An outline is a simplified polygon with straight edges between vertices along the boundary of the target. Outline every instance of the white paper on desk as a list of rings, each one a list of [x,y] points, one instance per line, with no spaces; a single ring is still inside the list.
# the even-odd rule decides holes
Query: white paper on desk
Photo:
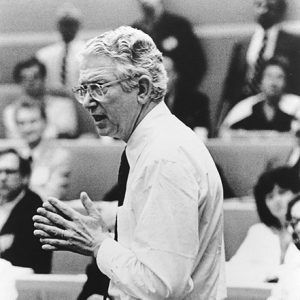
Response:
[[[0,299],[3,300],[13,300],[17,299],[18,294],[16,289],[15,280],[14,268],[11,264],[11,263],[5,260],[1,259],[0,260]]]

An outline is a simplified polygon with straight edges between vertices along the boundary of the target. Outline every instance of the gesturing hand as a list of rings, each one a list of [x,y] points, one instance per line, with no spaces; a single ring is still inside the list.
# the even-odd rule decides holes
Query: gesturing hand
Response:
[[[33,217],[34,225],[35,228],[34,233],[41,241],[43,250],[67,250],[89,256],[96,256],[99,248],[105,238],[110,237],[108,230],[99,211],[97,209],[94,204],[85,192],[82,192],[80,196],[81,201],[88,215],[83,215],[71,208],[65,203],[55,198],[50,198],[42,205],[44,206],[37,209],[38,214]]]

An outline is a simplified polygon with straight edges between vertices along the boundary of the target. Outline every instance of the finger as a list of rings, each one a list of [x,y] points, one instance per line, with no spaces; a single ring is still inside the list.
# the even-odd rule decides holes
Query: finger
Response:
[[[35,229],[38,230],[42,231],[50,236],[50,237],[55,238],[61,238],[59,239],[70,238],[66,236],[66,230],[64,230],[58,227],[46,225],[44,224],[35,222],[34,225]],[[39,234],[39,231],[38,232]]]
[[[69,221],[67,220],[62,216],[56,213],[50,212],[45,209],[42,207],[41,207],[37,209],[37,213],[43,217],[44,217],[47,219],[56,226],[60,226],[61,227],[64,229],[70,228]]]
[[[46,201],[43,203],[43,207],[48,210],[55,213],[58,213],[58,211],[50,202]]]
[[[49,251],[53,251],[62,250],[57,248],[57,247],[47,244],[43,244],[42,247],[43,250]]]
[[[41,223],[49,225],[54,225],[50,220],[40,215],[34,215],[32,219],[35,222]]]
[[[49,238],[40,238],[40,242],[43,244],[42,247],[43,249],[48,250],[70,250],[70,248],[71,244],[67,241],[59,239]]]
[[[99,215],[99,212],[96,207],[92,200],[89,197],[86,192],[81,192],[80,197],[82,203],[88,214],[89,215]]]
[[[62,212],[62,214],[68,218],[68,219],[73,220],[75,215],[78,214],[76,211],[62,201],[59,200],[53,197],[49,197],[48,200],[48,201],[54,208],[58,210],[61,215]]]
[[[36,237],[41,238],[50,238],[51,236],[47,233],[41,230],[34,230],[33,232]]]

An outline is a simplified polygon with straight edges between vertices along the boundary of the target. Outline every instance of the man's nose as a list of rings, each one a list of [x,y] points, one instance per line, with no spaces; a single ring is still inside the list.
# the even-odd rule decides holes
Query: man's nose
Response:
[[[297,222],[297,223],[294,229],[297,234],[299,235],[300,233],[300,222]]]
[[[82,104],[84,108],[88,109],[92,109],[91,108],[96,106],[97,104],[95,100],[91,97],[89,92],[87,92],[85,96]]]

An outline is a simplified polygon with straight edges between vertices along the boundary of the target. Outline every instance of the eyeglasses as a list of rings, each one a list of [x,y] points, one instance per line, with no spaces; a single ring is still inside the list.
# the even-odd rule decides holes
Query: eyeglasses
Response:
[[[88,93],[95,100],[99,102],[101,102],[103,97],[107,92],[109,87],[118,83],[131,79],[131,77],[127,77],[127,78],[120,79],[112,81],[102,84],[96,82],[83,85],[76,87],[75,86],[72,90],[76,98],[79,103],[83,104],[85,98],[87,94]]]
[[[3,173],[5,173],[5,175],[10,176],[12,176],[20,172],[19,171],[18,169],[0,169],[0,174]]]
[[[300,222],[300,218],[298,218],[292,217],[292,218],[289,222],[289,223],[292,227],[294,230],[295,228]]]

